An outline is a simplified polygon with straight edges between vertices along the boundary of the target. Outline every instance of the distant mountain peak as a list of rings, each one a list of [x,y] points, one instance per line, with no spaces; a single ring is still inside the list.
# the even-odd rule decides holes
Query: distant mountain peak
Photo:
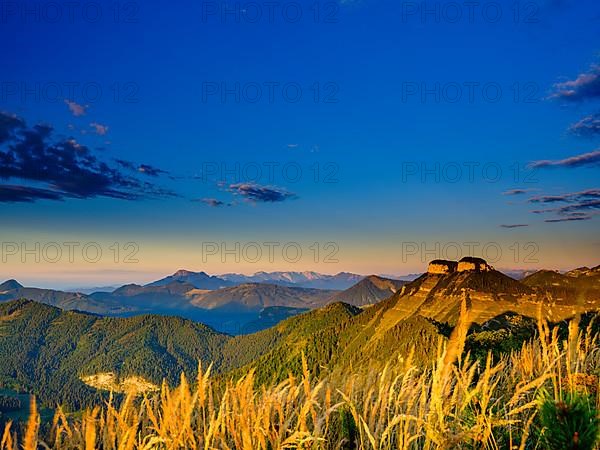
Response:
[[[14,290],[23,288],[24,287],[20,283],[13,279],[10,279],[1,284],[0,285],[0,291]]]
[[[362,279],[357,283],[351,287],[341,292],[336,293],[331,297],[330,301],[347,303],[356,306],[361,306],[372,305],[390,297],[401,289],[406,282],[385,278],[375,275],[370,275]]]
[[[184,269],[179,269],[172,275],[175,276],[183,276],[193,274],[194,272]]]
[[[159,280],[153,282],[146,285],[148,287],[166,286],[175,283],[182,283],[180,282],[188,283],[194,287],[200,289],[210,289],[208,290],[218,289],[231,286],[233,284],[226,280],[213,276],[209,275],[203,271],[199,272],[195,272],[184,269],[180,269],[173,274]]]
[[[182,277],[194,275],[205,276],[209,276],[203,271],[197,272],[184,269],[179,269],[179,270],[175,272],[172,276],[173,277]]]
[[[301,272],[291,271],[283,271],[271,272],[259,271],[251,275],[246,275],[234,273],[230,273],[219,275],[221,279],[226,280],[235,285],[250,282],[255,282],[309,288],[326,289],[343,290],[348,288],[355,284],[363,278],[363,276],[344,272],[334,275],[323,274],[315,271],[305,271]]]

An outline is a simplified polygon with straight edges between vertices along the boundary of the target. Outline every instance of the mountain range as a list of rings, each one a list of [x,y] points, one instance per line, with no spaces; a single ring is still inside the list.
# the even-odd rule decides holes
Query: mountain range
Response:
[[[482,260],[473,258],[459,261],[433,261],[426,272],[414,281],[405,284],[369,276],[344,293],[334,293],[330,299],[359,294],[351,298],[358,303],[370,303],[361,307],[341,302],[328,303],[324,306],[290,312],[288,307],[268,306],[271,296],[257,297],[249,284],[238,286],[242,291],[251,289],[246,305],[260,305],[262,314],[284,320],[264,330],[237,336],[221,333],[205,325],[181,318],[152,315],[117,318],[61,309],[28,300],[16,300],[0,303],[0,358],[9,363],[0,365],[0,386],[35,393],[48,404],[63,402],[75,410],[93,401],[101,394],[89,381],[105,374],[146,380],[148,385],[159,385],[162,379],[174,384],[182,370],[193,375],[199,360],[205,366],[212,363],[214,372],[224,379],[239,377],[253,367],[258,383],[284,380],[291,373],[301,373],[303,354],[312,373],[336,376],[361,367],[373,369],[411,353],[415,361],[428,362],[435,356],[440,339],[445,340],[457,322],[461,309],[466,311],[471,328],[470,344],[475,353],[498,348],[518,348],[536,329],[535,320],[541,312],[549,321],[558,323],[575,314],[597,311],[600,306],[599,268],[577,270],[560,276],[544,271],[517,281],[495,270]],[[392,291],[391,295],[377,303],[362,295],[366,292],[378,297]],[[120,295],[139,293],[140,286],[128,286]],[[289,288],[267,284],[266,294]],[[210,301],[219,302],[225,293],[217,289]],[[0,288],[24,289],[12,281]],[[324,304],[312,297],[315,306]]]
[[[93,313],[109,315],[127,313],[127,308],[116,303],[100,302],[89,296],[84,294],[71,292],[66,292],[48,289],[43,289],[23,286],[15,280],[8,280],[0,285],[0,302],[24,298],[59,307],[66,310],[80,310]]]
[[[146,286],[160,286],[168,284],[174,281],[179,281],[189,283],[199,289],[214,290],[242,284],[255,283],[264,283],[284,286],[334,290],[345,290],[361,280],[365,276],[342,272],[335,275],[328,275],[310,271],[300,272],[258,272],[252,275],[245,275],[232,273],[215,276],[211,276],[203,272],[195,272],[184,270],[179,270],[172,275],[151,283]]]
[[[253,330],[260,329],[261,318],[268,317],[263,327],[272,326],[276,317],[287,317],[291,312],[317,308],[336,301],[342,301],[356,305],[375,303],[396,292],[390,287],[402,283],[375,276],[365,278],[352,274],[340,274],[333,276],[310,273],[279,272],[272,274],[262,273],[252,277],[269,280],[275,278],[276,283],[256,282],[242,282],[245,278],[236,275],[236,281],[227,280],[204,273],[180,270],[170,276],[144,286],[135,284],[124,285],[110,292],[102,291],[86,294],[25,287],[13,279],[0,285],[0,302],[25,298],[68,310],[75,310],[110,316],[129,316],[148,313],[179,316],[210,325],[222,331],[237,334],[248,327]],[[355,280],[360,282],[345,295],[339,296],[343,291],[296,286],[290,283],[344,286]],[[261,314],[262,309],[271,307],[287,308],[285,314]]]
[[[557,308],[569,308],[568,304],[577,301],[582,291],[600,291],[600,269],[583,267],[564,273],[542,270],[526,276],[520,282],[494,269],[479,271],[475,277],[467,271],[449,273],[451,279],[438,284],[436,276],[453,262],[433,261],[427,272],[411,282],[394,280],[373,275],[366,277],[348,273],[324,275],[313,272],[260,272],[251,276],[233,274],[212,276],[205,273],[180,270],[169,276],[143,286],[134,284],[124,285],[110,292],[94,292],[89,294],[25,287],[13,279],[0,284],[0,302],[23,298],[70,310],[75,310],[109,316],[125,317],[142,314],[174,315],[205,323],[219,330],[235,334],[247,329],[254,330],[261,329],[261,319],[268,317],[263,327],[272,326],[276,318],[284,318],[293,313],[321,307],[330,303],[341,302],[360,307],[379,302],[400,292],[410,299],[402,304],[408,313],[415,308],[431,312],[432,318],[446,320],[457,314],[463,289],[473,290],[479,298],[494,302],[489,311],[496,312],[499,305],[509,306],[515,303],[530,305],[542,298],[552,298]],[[334,286],[349,286],[344,291],[310,287],[305,285]],[[279,306],[278,314],[261,314],[262,309]],[[434,301],[443,297],[445,302]]]

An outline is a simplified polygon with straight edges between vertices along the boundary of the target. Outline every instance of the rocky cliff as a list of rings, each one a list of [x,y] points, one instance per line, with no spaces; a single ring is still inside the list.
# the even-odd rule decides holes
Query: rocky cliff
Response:
[[[441,260],[441,259],[430,261],[428,268],[428,274],[449,274],[457,272],[468,272],[472,271],[477,272],[487,272],[494,269],[482,258],[470,257],[464,257],[459,261]]]

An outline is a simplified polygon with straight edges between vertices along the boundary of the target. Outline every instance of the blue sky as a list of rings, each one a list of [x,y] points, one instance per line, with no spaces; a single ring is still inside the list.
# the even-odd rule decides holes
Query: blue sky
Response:
[[[55,151],[80,151],[82,145],[95,161],[77,180],[62,165],[34,174],[22,164],[2,171],[2,239],[4,243],[97,242],[106,250],[113,242],[139,244],[139,262],[131,266],[105,258],[98,264],[36,261],[11,254],[3,255],[1,275],[48,285],[72,285],[146,280],[182,267],[213,272],[272,270],[308,270],[398,274],[422,270],[432,248],[441,247],[437,256],[446,257],[451,244],[475,242],[482,248],[496,243],[503,253],[493,262],[500,267],[548,267],[560,269],[598,264],[598,146],[600,6],[592,1],[483,2],[471,10],[462,3],[359,0],[338,2],[197,2],[174,6],[166,2],[84,2],[70,10],[66,2],[4,3],[0,12],[3,58],[0,111],[19,120],[12,137],[0,147],[5,152],[38,123],[52,125],[51,143],[71,142]],[[203,258],[202,247],[205,242],[268,242],[299,242],[306,255],[312,243],[335,243],[339,249],[335,263],[307,257],[298,262],[261,260],[254,262]],[[95,174],[111,169],[108,184],[98,187]],[[537,247],[534,258],[523,257],[523,249],[533,242]],[[418,243],[418,254],[406,250],[409,243]],[[23,189],[39,189],[24,198]],[[24,143],[21,156],[30,151]]]

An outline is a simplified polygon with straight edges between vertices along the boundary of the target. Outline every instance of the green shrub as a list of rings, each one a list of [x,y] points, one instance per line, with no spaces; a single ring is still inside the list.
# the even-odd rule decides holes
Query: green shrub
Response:
[[[562,394],[563,400],[557,402],[545,392],[540,399],[539,410],[539,417],[542,428],[541,440],[545,448],[549,450],[595,450],[599,432],[600,422],[597,411],[588,395],[581,393],[566,393]]]

